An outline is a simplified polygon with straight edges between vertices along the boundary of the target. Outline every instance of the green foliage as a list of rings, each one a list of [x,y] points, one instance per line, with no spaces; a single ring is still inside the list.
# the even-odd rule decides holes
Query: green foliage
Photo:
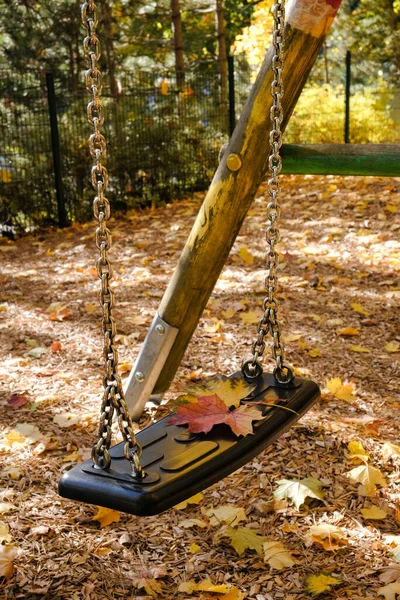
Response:
[[[327,85],[322,86],[310,85],[304,88],[294,111],[285,136],[285,142],[290,143],[337,143],[343,141],[344,123],[344,108],[345,98],[343,86],[334,87]],[[396,109],[396,98],[395,93],[382,85],[380,88],[358,91],[352,94],[350,102],[351,109],[350,116],[350,137],[352,143],[394,143],[399,141],[400,137],[399,108]]]

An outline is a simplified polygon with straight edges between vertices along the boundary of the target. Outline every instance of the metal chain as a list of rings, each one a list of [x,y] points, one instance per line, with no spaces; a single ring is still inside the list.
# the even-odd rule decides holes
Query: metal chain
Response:
[[[265,349],[265,337],[269,332],[273,339],[272,352],[276,365],[274,372],[275,379],[280,383],[289,383],[294,377],[292,370],[284,364],[284,348],[281,338],[281,328],[277,316],[279,304],[276,298],[278,257],[276,246],[280,238],[278,223],[280,215],[280,206],[278,200],[280,189],[278,177],[282,167],[282,160],[280,154],[280,149],[282,145],[282,136],[281,125],[283,118],[282,98],[283,94],[282,72],[283,68],[283,53],[285,18],[285,0],[275,0],[273,8],[274,25],[273,42],[274,53],[272,59],[273,81],[271,87],[271,94],[273,102],[270,112],[270,117],[272,128],[269,136],[270,152],[268,163],[270,177],[267,186],[270,199],[267,205],[267,217],[269,222],[266,229],[266,236],[267,248],[266,252],[267,266],[267,274],[265,280],[265,284],[267,295],[263,302],[264,313],[258,324],[258,334],[252,345],[252,358],[245,361],[242,366],[242,372],[246,378],[256,378],[262,374],[262,367],[259,361]]]
[[[125,442],[124,454],[132,466],[132,475],[137,479],[143,478],[144,473],[140,464],[142,449],[135,437],[133,425],[125,400],[121,380],[118,374],[118,353],[115,345],[116,325],[113,315],[114,293],[109,284],[112,274],[112,266],[108,258],[108,252],[111,246],[111,234],[105,223],[110,217],[110,203],[104,195],[108,187],[108,173],[103,161],[106,155],[106,141],[100,130],[104,122],[103,106],[101,101],[102,79],[98,64],[101,54],[100,43],[96,33],[98,22],[98,10],[94,0],[88,0],[81,5],[81,19],[87,33],[83,43],[85,56],[90,64],[85,74],[85,85],[92,98],[87,107],[88,120],[94,130],[89,139],[89,150],[94,163],[91,170],[91,181],[96,194],[93,204],[94,217],[99,221],[96,233],[96,245],[99,250],[99,257],[97,261],[97,270],[101,283],[100,300],[103,312],[104,349],[105,372],[103,380],[104,389],[99,426],[99,438],[92,450],[92,460],[96,468],[107,469],[111,466],[110,446],[112,435],[112,425],[114,410],[118,416],[118,423]]]

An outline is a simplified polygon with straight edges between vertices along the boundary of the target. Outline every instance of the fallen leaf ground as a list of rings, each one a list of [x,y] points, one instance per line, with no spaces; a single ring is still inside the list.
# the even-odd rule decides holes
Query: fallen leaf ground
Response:
[[[323,390],[322,400],[302,421],[269,449],[239,471],[206,491],[201,503],[146,519],[122,515],[119,521],[101,528],[99,521],[92,520],[97,508],[60,499],[56,490],[58,475],[88,455],[95,436],[101,381],[101,345],[93,225],[76,225],[64,231],[46,231],[11,242],[1,240],[0,356],[1,416],[1,521],[7,523],[17,552],[14,573],[1,589],[4,599],[93,600],[163,597],[183,600],[191,595],[177,590],[182,581],[211,579],[213,584],[232,583],[250,600],[302,600],[310,596],[305,590],[305,578],[323,571],[341,580],[326,597],[371,600],[377,598],[383,571],[394,559],[384,536],[400,534],[400,458],[382,453],[384,442],[399,443],[399,247],[400,181],[395,179],[290,176],[284,179],[280,281],[281,313],[289,360],[301,375],[315,379]],[[143,340],[201,202],[199,197],[112,221],[120,358],[125,377]],[[265,199],[260,190],[183,362],[169,398],[189,383],[219,372],[228,374],[239,369],[242,358],[248,356],[255,329],[253,312],[260,313],[263,285]],[[240,557],[225,539],[214,538],[218,529],[207,521],[206,510],[228,504],[245,509],[249,527],[271,540],[282,542],[298,563],[282,571],[272,570],[255,551],[247,550]],[[344,474],[363,463],[351,461],[348,442],[359,440],[386,481],[373,498],[363,496]],[[325,499],[296,509],[290,501],[270,502],[278,480],[315,477],[324,483]],[[348,540],[335,551],[310,543],[309,527],[326,523],[342,528]],[[38,427],[33,439],[9,437],[11,431],[23,423]],[[361,509],[376,505],[388,514],[382,521],[363,518]],[[224,594],[195,591],[193,598],[224,598]],[[205,521],[207,526],[180,527],[180,522],[189,519]],[[325,385],[334,378],[333,390],[346,386],[340,400]],[[142,420],[141,427],[157,416],[150,412]],[[393,582],[400,576],[400,563],[395,564]]]

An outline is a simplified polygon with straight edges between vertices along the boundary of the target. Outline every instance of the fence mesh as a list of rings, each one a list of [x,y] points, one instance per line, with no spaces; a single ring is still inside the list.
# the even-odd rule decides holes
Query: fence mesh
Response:
[[[211,74],[195,72],[187,74],[186,89],[178,93],[173,75],[141,73],[126,76],[121,80],[118,95],[113,97],[106,88],[103,93],[106,117],[104,133],[108,143],[109,155],[107,166],[110,172],[110,195],[115,210],[126,210],[166,202],[191,192],[207,188],[217,164],[219,149],[229,138],[229,123],[228,106],[221,105],[218,78]],[[24,78],[0,71],[0,222],[22,227],[56,224],[58,220],[50,126],[45,73],[27,72]],[[87,140],[90,132],[86,117],[86,107],[89,97],[82,88],[73,92],[65,89],[64,80],[54,75],[62,168],[63,196],[70,220],[84,220],[91,217],[92,192],[88,176],[90,165]],[[336,88],[308,85],[303,91],[285,134],[286,143],[343,143],[345,94],[342,86]],[[400,142],[400,94],[398,90],[367,90],[353,91],[351,99],[350,128],[350,141],[359,143]],[[237,114],[244,104],[250,88],[249,80],[240,73],[235,73],[235,91]]]

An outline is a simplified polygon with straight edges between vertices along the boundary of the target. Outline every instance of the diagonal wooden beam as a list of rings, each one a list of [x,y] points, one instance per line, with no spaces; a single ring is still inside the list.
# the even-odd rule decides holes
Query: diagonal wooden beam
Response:
[[[272,80],[271,62],[273,51],[269,48],[245,107],[212,182],[159,308],[159,316],[171,326],[180,329],[152,393],[160,393],[168,389],[205,307],[250,206],[265,175],[269,153],[268,135],[270,127],[269,115],[272,102],[270,91]],[[284,116],[283,129],[287,123],[340,5],[340,0],[289,0],[286,12],[287,20],[285,31],[285,66],[283,75],[284,93],[283,104]]]

